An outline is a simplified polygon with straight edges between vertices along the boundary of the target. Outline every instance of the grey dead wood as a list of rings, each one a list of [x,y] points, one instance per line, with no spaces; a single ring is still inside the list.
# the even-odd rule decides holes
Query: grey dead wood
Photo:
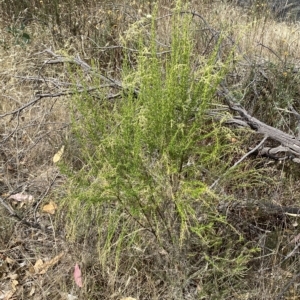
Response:
[[[259,152],[260,155],[268,156],[268,157],[279,160],[289,159],[295,163],[300,163],[300,140],[296,136],[288,134],[274,127],[268,125],[254,117],[249,114],[238,102],[230,93],[228,89],[224,85],[219,89],[218,93],[225,101],[231,111],[238,113],[238,115],[231,118],[224,119],[224,123],[240,126],[248,127],[260,134],[280,144],[281,145],[273,148],[269,147],[262,147]]]

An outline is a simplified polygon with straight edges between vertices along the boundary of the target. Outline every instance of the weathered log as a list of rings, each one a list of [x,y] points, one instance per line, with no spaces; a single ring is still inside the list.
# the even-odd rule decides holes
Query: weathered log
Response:
[[[239,211],[245,210],[253,212],[256,216],[259,215],[264,215],[268,216],[275,215],[287,215],[291,216],[300,217],[300,207],[288,206],[284,206],[269,202],[254,200],[246,200],[244,201],[222,202],[219,204],[218,211],[224,214],[231,214],[236,213]]]
[[[281,144],[280,146],[275,148],[263,147],[260,150],[260,154],[276,159],[281,160],[285,159],[289,159],[296,163],[300,163],[300,141],[297,137],[288,134],[278,129],[268,125],[254,117],[249,114],[234,98],[226,87],[222,86],[222,88],[218,91],[219,96],[223,97],[226,103],[231,110],[238,113],[240,115],[223,121],[228,124],[234,124],[240,126],[247,126],[259,133]]]

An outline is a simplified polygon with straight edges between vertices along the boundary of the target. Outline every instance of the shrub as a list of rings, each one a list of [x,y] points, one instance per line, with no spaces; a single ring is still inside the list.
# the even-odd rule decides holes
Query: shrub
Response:
[[[241,285],[240,278],[244,273],[252,250],[248,248],[241,234],[220,216],[217,209],[219,198],[206,186],[215,176],[221,174],[227,163],[221,160],[231,147],[221,138],[222,129],[205,115],[214,100],[216,88],[226,73],[227,65],[218,62],[218,44],[208,57],[198,57],[193,51],[195,34],[189,14],[180,14],[179,5],[172,15],[172,33],[169,53],[159,54],[157,35],[158,25],[154,16],[143,26],[151,26],[150,38],[140,32],[136,32],[139,47],[135,66],[124,59],[122,78],[123,91],[121,99],[106,100],[105,93],[99,98],[93,97],[87,93],[74,95],[72,109],[74,116],[73,131],[81,164],[80,170],[74,171],[69,165],[70,183],[70,193],[66,201],[69,207],[69,237],[79,241],[84,237],[87,231],[96,230],[99,255],[104,278],[130,275],[131,278],[144,277],[148,283],[161,281],[163,293],[174,294],[177,300],[189,293],[223,299],[232,293],[237,284]],[[150,289],[148,293],[154,298],[155,291]],[[195,69],[196,61],[200,67]]]

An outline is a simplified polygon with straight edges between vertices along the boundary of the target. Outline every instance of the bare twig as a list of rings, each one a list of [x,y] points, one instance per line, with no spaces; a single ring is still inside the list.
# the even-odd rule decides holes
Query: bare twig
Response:
[[[0,118],[2,118],[9,115],[13,115],[19,113],[26,108],[30,106],[35,104],[36,103],[41,99],[38,97],[27,103],[21,107],[18,108],[10,112],[0,115]]]
[[[260,46],[261,46],[267,49],[272,53],[283,63],[283,61],[280,57],[274,50],[267,46],[263,44],[258,42],[257,45]]]
[[[0,197],[0,204],[9,212],[10,216],[16,219],[16,220],[29,227],[32,227],[37,229],[41,229],[40,225],[36,223],[32,223],[25,220],[16,212],[14,210],[10,205],[6,203],[4,199]]]
[[[13,131],[2,141],[1,142],[0,144],[4,144],[10,137],[18,131],[19,126],[19,122],[20,112],[16,112],[17,118],[17,124]]]
[[[53,179],[52,180],[50,184],[45,192],[42,196],[38,201],[35,206],[34,211],[34,220],[36,224],[37,222],[36,217],[36,213],[39,206],[45,197],[46,197],[54,183],[55,183],[55,181],[59,174],[57,173]]]
[[[288,290],[291,285],[297,280],[300,275],[300,272],[296,274],[292,279],[282,290],[277,296],[276,299],[279,300],[284,298],[282,298],[284,295]]]
[[[244,160],[250,155],[259,149],[264,143],[268,138],[268,136],[265,136],[262,140],[257,146],[247,153],[232,166],[223,174],[210,186],[210,189],[212,189],[216,187],[220,180],[224,177],[231,171],[239,164]]]
[[[297,126],[297,132],[298,130],[297,135],[298,140],[300,140],[300,114],[295,110],[293,106],[290,106],[291,113],[295,114],[293,115],[296,116],[298,122],[296,123],[298,123]]]
[[[300,246],[300,243],[296,243],[296,244],[293,250],[287,255],[286,256],[280,263],[281,264],[291,257],[294,256]]]
[[[15,115],[20,113],[25,109],[30,106],[34,105],[40,100],[44,98],[54,98],[58,97],[65,96],[73,95],[77,93],[91,92],[96,90],[100,88],[110,87],[114,85],[108,84],[103,84],[105,85],[101,85],[98,87],[93,87],[85,89],[81,88],[82,89],[72,90],[67,90],[55,93],[36,93],[35,97],[36,98],[31,101],[20,107],[14,110],[1,115],[0,114],[0,118],[7,117],[5,116],[11,115]],[[112,99],[110,98],[115,98],[121,94],[116,94],[118,95],[111,95],[106,98]]]
[[[0,197],[0,204],[5,207],[8,212],[9,212],[11,216],[17,216],[17,214],[10,205],[5,202],[3,198]]]
[[[66,63],[74,63],[78,65],[85,71],[90,73],[90,72],[94,71],[91,66],[90,66],[80,58],[79,54],[75,57],[66,57],[59,55],[55,54],[51,49],[46,49],[45,52],[56,58],[53,60],[48,60],[43,63],[47,64]],[[115,79],[113,79],[102,74],[97,74],[101,79],[107,82],[113,83],[116,87],[123,89],[123,86],[121,82]]]

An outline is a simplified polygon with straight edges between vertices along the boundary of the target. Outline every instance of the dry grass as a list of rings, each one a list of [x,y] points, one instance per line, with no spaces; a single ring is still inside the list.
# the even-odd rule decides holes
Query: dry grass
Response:
[[[69,129],[70,121],[69,97],[44,98],[18,112],[19,108],[32,101],[37,93],[57,93],[69,87],[64,83],[73,82],[80,83],[80,76],[71,79],[69,69],[62,64],[49,65],[44,63],[51,58],[44,50],[50,48],[56,53],[72,56],[78,54],[86,63],[99,65],[103,72],[114,78],[120,78],[123,56],[121,47],[113,48],[109,46],[122,45],[122,37],[127,36],[128,48],[136,48],[135,40],[128,38],[130,26],[153,11],[149,2],[137,3],[102,4],[91,2],[89,6],[80,3],[70,11],[61,6],[60,27],[54,19],[48,21],[34,16],[20,32],[20,26],[26,16],[24,10],[14,18],[3,13],[0,22],[0,135],[0,192],[5,201],[8,195],[25,192],[35,197],[35,204],[17,205],[10,203],[24,220],[41,224],[42,230],[26,226],[11,216],[5,208],[0,208],[0,257],[11,259],[5,268],[0,269],[0,291],[13,291],[12,284],[16,279],[14,299],[69,299],[66,294],[75,295],[80,299],[119,299],[129,296],[139,299],[197,299],[197,292],[205,282],[190,285],[183,294],[174,288],[174,281],[185,278],[183,265],[175,261],[176,256],[170,257],[149,238],[148,248],[139,249],[137,245],[133,253],[127,253],[129,262],[132,256],[143,257],[143,263],[149,267],[141,271],[132,268],[130,274],[122,274],[122,266],[126,265],[127,261],[121,261],[118,274],[113,272],[114,257],[110,267],[103,271],[97,245],[101,231],[93,226],[96,222],[97,208],[92,208],[90,222],[81,228],[81,241],[72,242],[72,236],[66,237],[66,232],[71,233],[73,228],[66,228],[66,210],[61,209],[56,217],[42,212],[41,208],[52,199],[58,203],[69,192],[64,185],[65,180],[52,160],[54,154],[64,145],[71,145],[66,152],[66,160],[73,162],[77,159]],[[207,25],[219,31],[223,30],[230,39],[225,40],[223,49],[232,47],[232,40],[238,45],[235,50],[232,76],[227,79],[238,96],[244,94],[243,104],[261,119],[287,131],[295,126],[295,119],[282,111],[292,103],[296,108],[300,108],[297,101],[299,76],[294,70],[299,68],[299,41],[300,27],[296,24],[278,23],[269,16],[257,20],[240,8],[217,1],[205,1],[199,6],[195,0],[190,6],[204,18],[207,24],[196,16],[194,20],[199,29],[198,52],[205,57],[207,49],[216,45],[209,42],[211,34],[207,29]],[[281,264],[282,258],[294,248],[287,243],[297,235],[297,221],[290,216],[283,220],[277,220],[280,226],[263,219],[255,219],[246,224],[235,218],[231,220],[233,226],[243,232],[253,247],[260,247],[261,251],[249,265],[249,271],[244,275],[242,288],[231,295],[231,299],[274,299],[279,295],[295,297],[299,294],[298,263],[292,258]],[[239,172],[247,172],[255,167],[259,172],[242,177],[238,174],[222,182],[222,193],[235,199],[253,198],[273,201],[278,204],[299,205],[299,172],[295,166],[282,164],[272,164],[268,161],[251,159],[240,167]],[[170,43],[170,18],[164,16],[172,11],[169,1],[161,1],[158,15],[160,19],[158,32],[163,51],[167,51]],[[233,146],[231,161],[235,162],[258,140],[249,133],[234,131],[241,147]],[[45,263],[63,252],[64,256],[43,275],[30,272],[30,268],[41,258]],[[72,275],[75,262],[80,262],[85,286],[80,290],[73,281]],[[161,280],[154,280],[153,271],[159,269],[171,270],[167,279],[162,272]],[[30,44],[20,42],[24,31],[30,35]],[[19,30],[13,34],[4,29],[12,25]],[[274,109],[272,115],[264,113],[270,105]],[[268,99],[269,104],[260,104],[264,99]],[[141,23],[140,28],[146,32],[147,28]],[[134,52],[131,58],[134,65]]]

